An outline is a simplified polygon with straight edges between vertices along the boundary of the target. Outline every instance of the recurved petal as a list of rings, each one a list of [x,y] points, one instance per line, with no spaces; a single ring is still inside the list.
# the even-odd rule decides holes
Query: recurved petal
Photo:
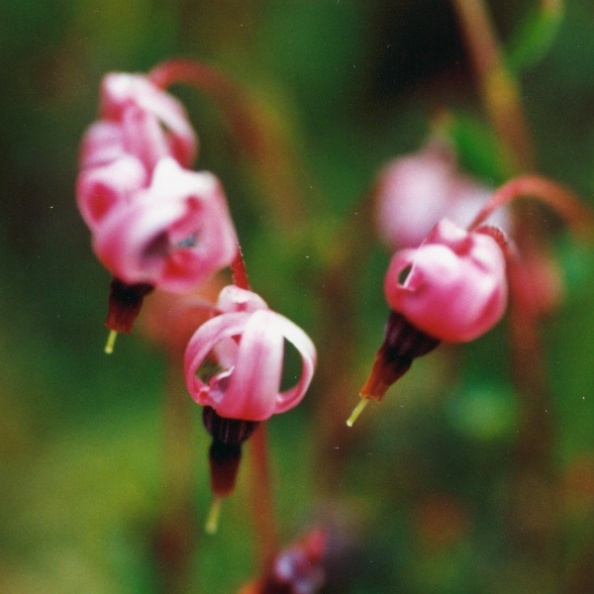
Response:
[[[278,315],[268,310],[259,310],[250,314],[240,340],[236,361],[225,395],[216,411],[220,416],[252,421],[259,421],[267,419],[274,413],[282,376],[283,352],[283,335],[279,326]]]
[[[280,314],[274,313],[275,317],[275,324],[286,340],[294,346],[301,357],[302,365],[302,371],[296,385],[278,394],[276,403],[275,414],[284,412],[298,405],[303,398],[312,380],[317,360],[317,355],[315,347],[308,335],[298,326],[294,323]]]
[[[218,398],[215,402],[210,395],[210,387],[196,375],[199,368],[211,352],[215,349],[218,344],[241,334],[245,327],[249,317],[248,313],[232,313],[215,317],[201,325],[192,336],[186,348],[184,359],[184,371],[187,388],[193,399],[200,404],[211,406],[216,409],[221,402]]]

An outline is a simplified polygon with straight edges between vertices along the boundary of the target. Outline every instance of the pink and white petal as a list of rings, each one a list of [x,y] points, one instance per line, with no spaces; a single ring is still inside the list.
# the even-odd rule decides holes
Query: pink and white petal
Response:
[[[124,147],[123,132],[120,124],[114,122],[104,121],[98,121],[91,125],[85,133],[81,145],[79,159],[81,168],[94,167],[107,164],[125,155]]]
[[[167,152],[185,166],[189,166],[195,158],[197,151],[197,139],[183,106],[177,99],[156,86],[145,76],[120,73],[112,73],[104,77],[102,85],[101,112],[103,117],[114,120],[122,120],[125,112],[131,108],[138,108],[145,113],[150,115],[167,129]]]
[[[198,328],[191,338],[186,349],[184,357],[184,372],[187,389],[194,400],[200,404],[215,407],[216,403],[209,398],[209,386],[196,376],[196,372],[211,352],[216,350],[217,346],[242,333],[250,314],[240,313],[219,315],[207,321]]]
[[[254,421],[261,421],[269,418],[275,412],[277,395],[279,390],[282,376],[283,352],[283,336],[278,328],[275,314],[268,310],[258,310],[250,315],[241,337],[235,366],[224,397],[217,408],[217,413],[223,417]]]
[[[145,187],[148,181],[148,176],[144,167],[138,159],[130,156],[124,156],[108,164],[83,170],[78,176],[76,191],[77,202],[81,215],[91,230],[95,231],[100,224],[114,208],[131,201],[133,193]]]
[[[266,302],[258,295],[251,291],[240,288],[234,285],[228,285],[222,289],[219,295],[216,306],[219,311],[224,312],[242,311],[247,312],[253,312],[262,309],[268,309]]]
[[[169,144],[161,127],[155,116],[135,106],[131,106],[122,113],[122,125],[125,151],[140,159],[149,171],[153,171],[160,159],[169,155]]]
[[[196,135],[190,123],[186,112],[180,102],[170,95],[153,86],[151,91],[139,97],[139,105],[154,114],[167,129],[169,133],[170,148],[172,156],[184,166],[190,166],[196,157],[198,144]]]
[[[131,284],[140,283],[157,284],[168,245],[167,230],[177,219],[185,215],[185,204],[181,201],[162,202],[139,199],[130,205],[125,205],[113,210],[95,234],[93,240],[93,249],[103,265],[122,281]]]
[[[303,398],[311,382],[314,372],[317,360],[317,353],[314,345],[310,338],[301,328],[291,321],[280,314],[272,312],[275,317],[275,324],[286,340],[292,344],[297,350],[301,357],[302,363],[302,371],[299,380],[295,386],[277,395],[275,411],[275,414],[285,412],[298,405]]]

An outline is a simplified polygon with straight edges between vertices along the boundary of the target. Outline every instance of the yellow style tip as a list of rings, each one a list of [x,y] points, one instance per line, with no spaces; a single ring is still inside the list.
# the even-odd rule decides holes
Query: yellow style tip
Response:
[[[115,330],[110,330],[109,334],[108,335],[107,341],[104,348],[104,352],[107,354],[112,354],[114,349],[115,342],[118,334]]]
[[[218,496],[215,496],[210,507],[205,525],[205,532],[210,535],[214,535],[218,531],[218,527],[221,508],[222,498]]]
[[[354,409],[346,422],[347,427],[352,427],[369,402],[369,399],[365,398],[361,398],[360,402],[358,404]]]

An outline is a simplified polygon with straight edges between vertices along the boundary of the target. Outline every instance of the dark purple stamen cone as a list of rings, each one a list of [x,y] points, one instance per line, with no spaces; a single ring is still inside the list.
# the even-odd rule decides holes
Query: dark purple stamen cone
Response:
[[[422,332],[408,321],[402,314],[391,311],[386,327],[384,341],[377,353],[372,372],[360,392],[361,397],[370,399],[381,400],[388,388],[407,372],[415,358],[427,354],[437,346],[440,341]]]
[[[209,452],[209,457],[211,481],[211,489],[217,496],[228,496],[234,489],[241,457],[241,444],[249,438],[258,426],[260,422],[224,418],[219,416],[212,407],[205,406],[203,410],[203,423],[213,439]]]
[[[130,333],[134,322],[140,311],[144,297],[152,291],[154,287],[148,284],[141,283],[137,284],[129,285],[114,277],[110,285],[109,304],[108,314],[104,325],[109,329],[119,333]]]

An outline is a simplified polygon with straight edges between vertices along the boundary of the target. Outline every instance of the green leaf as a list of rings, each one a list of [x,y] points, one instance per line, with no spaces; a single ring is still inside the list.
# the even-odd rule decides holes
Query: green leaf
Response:
[[[511,71],[518,72],[535,65],[547,54],[555,39],[564,13],[564,4],[562,0],[541,0],[539,7],[531,10],[526,16],[510,39],[506,53],[506,62]]]

